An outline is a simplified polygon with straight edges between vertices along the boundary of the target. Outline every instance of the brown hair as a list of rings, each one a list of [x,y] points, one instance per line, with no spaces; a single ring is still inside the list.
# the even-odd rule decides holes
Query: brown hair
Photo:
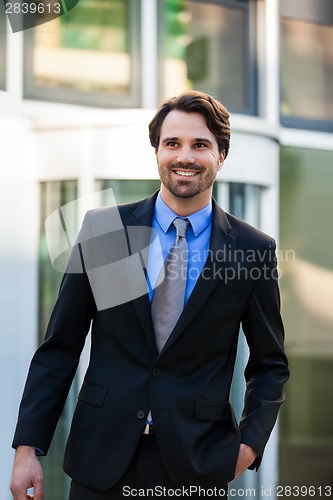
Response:
[[[165,118],[170,111],[176,110],[189,113],[196,112],[202,114],[206,120],[208,129],[212,132],[216,139],[220,153],[225,149],[225,157],[227,157],[230,144],[230,131],[229,114],[226,108],[218,101],[211,96],[202,92],[196,91],[189,91],[183,93],[176,97],[170,98],[161,104],[149,125],[149,137],[151,145],[155,148],[158,148],[160,140],[161,128]]]

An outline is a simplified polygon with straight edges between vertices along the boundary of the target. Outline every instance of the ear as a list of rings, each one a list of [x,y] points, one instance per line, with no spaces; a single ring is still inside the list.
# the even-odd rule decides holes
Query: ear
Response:
[[[219,156],[219,161],[220,165],[219,170],[221,170],[223,166],[225,159],[225,149],[223,150],[222,151]]]

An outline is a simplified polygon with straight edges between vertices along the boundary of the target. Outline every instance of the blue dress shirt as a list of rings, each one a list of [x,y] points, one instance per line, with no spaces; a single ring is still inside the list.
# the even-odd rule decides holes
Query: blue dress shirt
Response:
[[[185,304],[193,290],[199,276],[207,259],[210,241],[212,222],[212,202],[210,201],[204,208],[186,217],[190,222],[186,234],[189,251],[189,257],[185,296]],[[159,193],[156,201],[152,224],[152,228],[156,231],[159,239],[160,246],[154,245],[150,245],[148,256],[147,278],[150,302],[152,299],[155,285],[164,261],[175,241],[176,237],[176,230],[172,223],[177,216],[164,202]],[[163,262],[160,255],[162,249]]]

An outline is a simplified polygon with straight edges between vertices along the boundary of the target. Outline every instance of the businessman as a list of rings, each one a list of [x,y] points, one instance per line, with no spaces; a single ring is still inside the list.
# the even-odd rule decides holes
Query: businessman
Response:
[[[11,486],[14,500],[28,499],[26,489],[34,485],[36,500],[43,499],[42,470],[37,454],[46,454],[71,384],[89,328],[92,339],[89,365],[79,394],[65,453],[64,470],[72,478],[70,500],[114,500],[137,495],[154,497],[179,495],[197,498],[209,490],[219,497],[226,497],[228,483],[248,469],[258,468],[284,396],[284,385],[289,375],[283,344],[284,332],[280,314],[274,240],[261,232],[222,210],[212,198],[213,183],[228,154],[230,137],[229,114],[222,104],[207,94],[191,91],[163,102],[149,126],[149,137],[155,152],[161,184],[160,191],[144,201],[89,211],[86,216],[47,329],[45,341],[33,357],[21,403],[13,445],[16,450]],[[249,347],[249,357],[245,372],[246,391],[241,421],[236,421],[229,399],[239,332],[241,324]],[[118,284],[104,277],[109,258],[114,263],[128,262]],[[116,217],[120,217],[123,231],[107,230]],[[115,288],[121,298],[116,304],[111,298]],[[143,275],[145,290],[140,292],[138,283]]]

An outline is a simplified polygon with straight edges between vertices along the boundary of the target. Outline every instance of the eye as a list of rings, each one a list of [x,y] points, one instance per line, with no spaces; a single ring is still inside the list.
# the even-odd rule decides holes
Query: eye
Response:
[[[171,148],[178,146],[178,143],[175,141],[168,141],[167,144],[168,147],[173,147]]]
[[[206,144],[202,142],[197,142],[199,143],[195,143],[195,147],[199,149],[207,147],[206,146]]]

